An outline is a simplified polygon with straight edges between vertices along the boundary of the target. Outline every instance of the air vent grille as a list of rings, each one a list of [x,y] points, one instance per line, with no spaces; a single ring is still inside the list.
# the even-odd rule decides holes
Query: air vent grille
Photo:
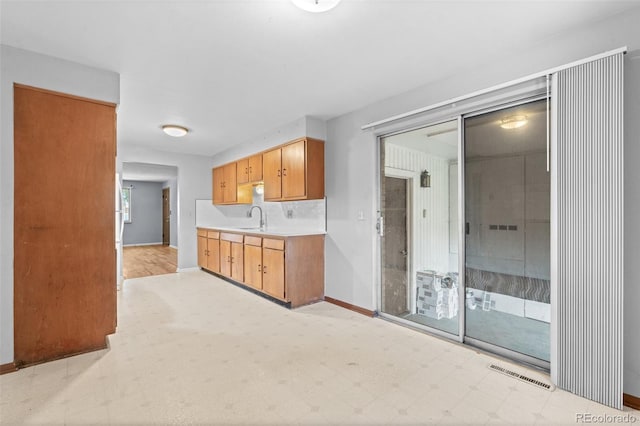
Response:
[[[489,369],[493,370],[508,376],[524,382],[546,390],[552,391],[556,388],[552,385],[530,377],[521,374],[494,364],[489,365]]]

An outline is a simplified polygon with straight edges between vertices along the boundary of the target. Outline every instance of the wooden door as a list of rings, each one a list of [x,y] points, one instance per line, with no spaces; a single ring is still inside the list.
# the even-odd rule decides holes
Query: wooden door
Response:
[[[228,277],[231,277],[231,242],[224,240],[220,240],[220,273]]]
[[[207,269],[214,272],[220,272],[220,241],[217,239],[207,238],[207,255],[208,253],[207,262]]]
[[[282,198],[302,198],[306,196],[306,182],[305,159],[305,140],[300,141],[287,145],[282,148]]]
[[[219,167],[212,170],[212,196],[213,204],[220,204],[224,203],[224,167]]]
[[[245,244],[244,251],[244,282],[249,285],[257,289],[262,289],[262,247],[260,246],[249,245]]]
[[[231,245],[231,277],[238,281],[244,281],[244,246],[242,243],[232,242]]]
[[[114,105],[14,84],[14,319],[14,356],[16,365],[30,364],[106,347],[105,336],[115,332],[116,308],[115,196],[116,111]]]
[[[264,190],[264,200],[276,200],[280,199],[282,195],[281,188],[281,149],[278,149],[270,151],[263,154],[263,168]]]
[[[170,188],[164,188],[162,192],[163,204],[163,245],[170,245]]]
[[[207,264],[207,238],[202,236],[197,236],[198,240],[197,245],[198,252],[197,259],[199,267],[206,268],[208,269]]]
[[[285,299],[284,255],[284,251],[264,247],[263,250],[263,290],[270,295],[280,299]]]
[[[236,162],[237,184],[241,184],[246,183],[250,181],[249,164],[249,159],[244,159]]]
[[[261,181],[263,178],[263,162],[262,155],[258,154],[253,156],[248,159],[249,171],[249,178],[251,182]]]
[[[224,193],[224,203],[235,203],[237,200],[237,180],[236,169],[237,171],[236,163],[232,163],[224,166],[224,183],[223,187]]]

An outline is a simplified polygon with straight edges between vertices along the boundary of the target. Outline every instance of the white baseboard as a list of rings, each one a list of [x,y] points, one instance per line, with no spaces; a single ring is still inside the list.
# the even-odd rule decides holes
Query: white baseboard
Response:
[[[179,273],[187,272],[191,272],[200,271],[200,268],[198,267],[192,267],[190,268],[178,268],[177,271]]]
[[[130,244],[124,244],[123,247],[127,247],[142,246],[160,245],[164,245],[163,244],[162,242],[154,242],[152,243],[148,243]]]
[[[178,248],[178,246],[172,245],[168,246],[170,247],[177,250]]]

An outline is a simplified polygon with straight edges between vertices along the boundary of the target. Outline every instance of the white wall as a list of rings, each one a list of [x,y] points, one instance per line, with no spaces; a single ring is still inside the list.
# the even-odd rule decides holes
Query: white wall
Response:
[[[119,74],[112,72],[93,68],[51,57],[3,45],[0,45],[0,126],[1,130],[0,157],[0,258],[0,364],[13,362],[13,263],[14,255],[13,251],[14,171],[13,129],[13,82],[119,104]]]
[[[361,131],[361,125],[465,94],[626,45],[631,50],[640,49],[640,11],[635,11],[593,25],[587,30],[563,34],[555,39],[542,41],[538,47],[524,51],[519,56],[487,58],[487,64],[477,64],[472,74],[453,75],[444,80],[374,104],[331,120],[327,123],[326,172],[328,231],[326,241],[326,295],[369,309],[376,309],[376,288],[379,274],[377,262],[375,220],[377,205],[377,147],[375,131]],[[640,356],[640,333],[636,330],[640,320],[640,295],[638,289],[639,277],[634,265],[639,254],[640,226],[636,219],[640,214],[640,199],[635,195],[626,200],[626,235],[627,247],[633,244],[634,251],[626,251],[625,289],[626,293],[625,378],[625,391],[640,397]],[[627,72],[627,104],[634,103],[635,109],[627,107],[626,136],[628,153],[634,152],[633,165],[640,157],[639,143],[640,127],[637,115],[639,67],[636,60],[632,69],[634,74]],[[637,169],[626,173],[627,193],[640,185],[640,173]],[[358,211],[365,211],[365,220],[358,220]],[[636,116],[627,115],[631,109]],[[635,92],[635,98],[629,99]]]
[[[127,143],[118,147],[117,169],[121,171],[123,162],[132,162],[164,165],[177,167],[177,191],[171,195],[177,199],[177,213],[178,271],[197,267],[197,239],[195,221],[195,210],[196,200],[211,198],[211,176],[210,157],[159,151]]]
[[[169,188],[170,204],[170,246],[177,248],[178,244],[178,239],[177,214],[178,208],[177,197],[178,193],[177,188],[177,179],[172,179],[162,183],[162,189]]]

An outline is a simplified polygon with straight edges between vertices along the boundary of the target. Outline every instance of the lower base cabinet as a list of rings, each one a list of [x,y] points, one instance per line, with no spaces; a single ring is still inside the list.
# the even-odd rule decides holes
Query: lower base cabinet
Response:
[[[198,242],[199,264],[203,269],[218,273],[289,304],[293,308],[315,302],[324,299],[324,235],[314,235],[283,237],[263,234],[259,235],[200,228],[198,228]],[[214,271],[212,262],[204,264],[200,263],[200,253],[203,243],[200,239],[203,231],[219,233],[219,249],[218,253],[219,269]],[[209,256],[214,252],[209,248]]]

